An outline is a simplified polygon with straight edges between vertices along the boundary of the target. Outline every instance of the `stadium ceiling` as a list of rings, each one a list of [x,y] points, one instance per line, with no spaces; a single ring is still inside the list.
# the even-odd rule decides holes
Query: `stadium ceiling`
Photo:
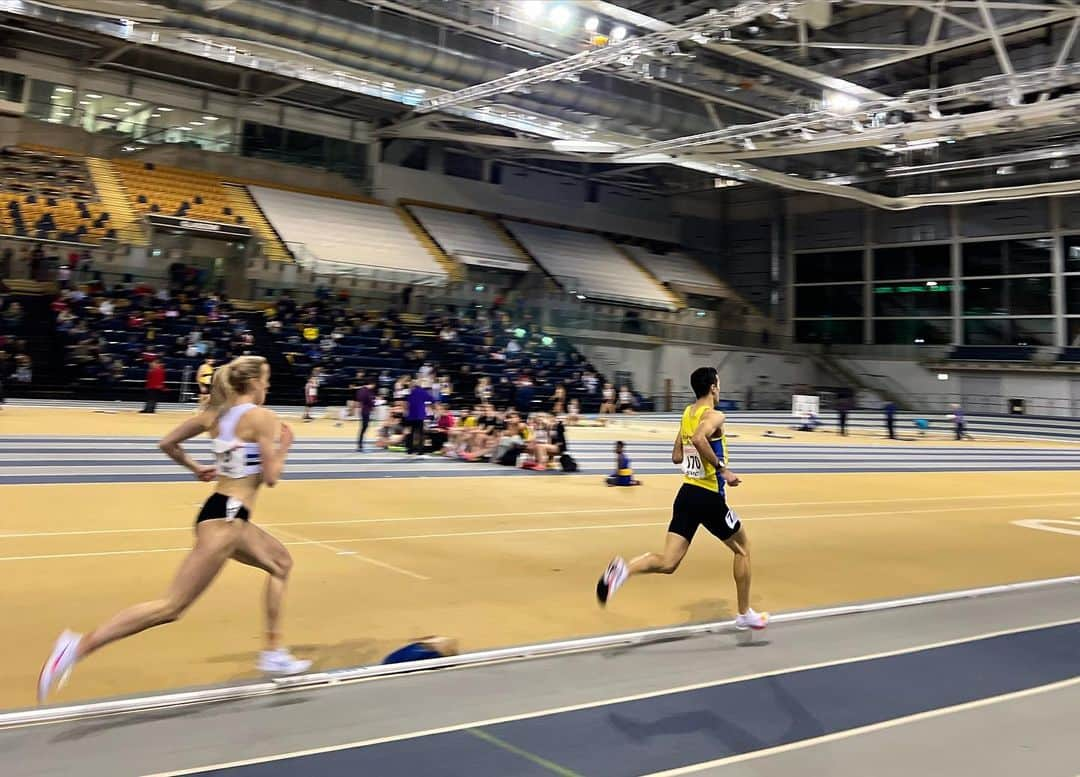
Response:
[[[1080,7],[1072,0],[796,0],[790,2],[699,0],[172,0],[129,2],[111,0],[0,0],[6,44],[59,48],[47,35],[76,37],[90,65],[158,75],[261,100],[316,109],[376,122],[378,136],[451,144],[595,179],[662,191],[747,182],[845,197],[886,209],[1080,192]]]

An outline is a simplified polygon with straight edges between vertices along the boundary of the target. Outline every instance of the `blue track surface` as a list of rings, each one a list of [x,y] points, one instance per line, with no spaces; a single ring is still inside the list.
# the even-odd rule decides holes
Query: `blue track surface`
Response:
[[[726,683],[493,724],[297,757],[202,772],[237,777],[396,775],[500,777],[561,774],[565,777],[631,777],[753,752],[1080,677],[1080,621],[1068,624],[1000,635],[945,646]]]
[[[754,473],[1067,470],[1080,469],[1080,448],[978,446],[962,443],[948,447],[898,443],[887,445],[837,445],[828,441],[791,444],[764,443],[733,441],[730,445],[732,467],[742,475]],[[61,437],[0,437],[0,484],[50,484],[187,482],[191,477],[162,456],[153,438]],[[380,450],[358,454],[351,439],[308,439],[297,443],[290,452],[287,477],[291,480],[486,476],[559,477],[599,477],[611,471],[614,455],[611,442],[573,441],[570,448],[581,468],[579,475],[528,472],[482,463],[469,463],[437,457],[416,458]],[[670,462],[669,441],[630,442],[627,446],[636,474],[645,476],[676,473]],[[211,460],[208,442],[200,440],[190,443],[191,454],[202,460]]]

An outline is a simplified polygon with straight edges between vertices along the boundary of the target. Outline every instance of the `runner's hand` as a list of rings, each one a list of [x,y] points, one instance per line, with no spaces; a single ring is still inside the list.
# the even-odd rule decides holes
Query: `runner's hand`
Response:
[[[741,479],[735,473],[730,470],[725,468],[722,473],[724,479],[726,484],[732,487],[736,487],[741,483]]]
[[[217,468],[213,465],[206,465],[196,464],[193,471],[198,481],[205,482],[210,482],[217,478]]]

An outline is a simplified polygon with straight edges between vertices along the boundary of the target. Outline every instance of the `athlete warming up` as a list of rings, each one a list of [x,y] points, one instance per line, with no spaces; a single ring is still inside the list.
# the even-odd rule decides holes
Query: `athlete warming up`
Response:
[[[597,597],[602,607],[630,576],[651,573],[672,574],[679,567],[699,526],[703,526],[734,552],[733,570],[737,592],[738,613],[735,622],[738,629],[762,629],[766,627],[769,614],[756,612],[749,607],[751,572],[748,536],[737,515],[726,505],[726,486],[737,487],[741,480],[727,466],[727,449],[723,429],[725,415],[714,409],[719,399],[718,375],[715,368],[701,367],[693,372],[690,381],[697,400],[684,410],[672,454],[673,463],[681,465],[684,481],[676,497],[663,551],[646,553],[626,563],[620,556],[612,560],[597,584]]]
[[[217,484],[196,518],[194,547],[182,563],[165,597],[130,606],[84,636],[67,630],[60,635],[39,676],[38,697],[42,703],[53,688],[63,684],[77,661],[108,644],[178,619],[210,584],[230,558],[265,571],[269,574],[265,595],[266,643],[256,665],[263,673],[294,674],[305,671],[312,662],[295,658],[280,645],[280,616],[292,559],[286,548],[275,538],[249,521],[259,486],[273,487],[279,480],[293,437],[290,429],[281,423],[270,409],[262,407],[269,384],[269,366],[261,356],[242,356],[218,370],[213,379],[210,398],[203,412],[181,423],[159,443],[162,451],[180,465],[189,469],[198,480]],[[181,443],[202,433],[210,433],[216,460],[214,465],[198,464],[182,449]]]

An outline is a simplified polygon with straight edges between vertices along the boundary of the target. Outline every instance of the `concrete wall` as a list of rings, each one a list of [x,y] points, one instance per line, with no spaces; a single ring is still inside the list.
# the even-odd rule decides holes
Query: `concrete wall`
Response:
[[[675,243],[678,238],[678,230],[666,204],[662,199],[643,194],[639,197],[601,189],[596,203],[586,202],[579,180],[508,166],[503,167],[502,185],[379,163],[375,169],[373,195],[385,201],[412,199],[570,226]]]
[[[726,397],[743,402],[748,388],[752,388],[756,403],[790,397],[792,385],[816,384],[820,378],[812,361],[806,356],[762,351],[727,349],[719,347],[676,343],[657,345],[611,343],[603,345],[578,344],[578,348],[603,372],[611,378],[617,370],[632,373],[635,389],[648,396],[661,397],[665,394],[665,380],[671,379],[673,395],[684,401],[690,392],[688,375],[699,366],[716,366],[719,372],[721,392]]]
[[[953,402],[962,403],[970,412],[1009,413],[1009,400],[1025,399],[1025,413],[1032,415],[1073,416],[1080,415],[1080,376],[1051,374],[1012,373],[1005,371],[958,372],[941,369],[949,378],[943,381],[937,378],[939,370],[929,370],[914,361],[858,359],[843,360],[855,371],[863,375],[886,375],[909,396],[915,399],[918,409],[926,412],[946,413]]]

